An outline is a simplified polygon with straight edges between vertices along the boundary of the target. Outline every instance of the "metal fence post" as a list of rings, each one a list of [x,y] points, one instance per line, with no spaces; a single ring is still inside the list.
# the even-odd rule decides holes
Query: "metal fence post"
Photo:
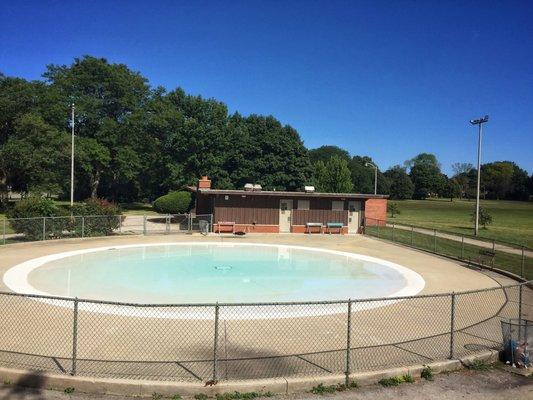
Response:
[[[380,230],[379,228],[380,224],[379,226],[379,221],[376,222],[377,228],[377,237],[380,238]]]
[[[495,249],[495,239],[493,239],[492,242],[492,250],[494,253]]]
[[[122,232],[122,215],[118,215],[119,229],[119,234],[123,233]]]
[[[145,214],[143,217],[143,235],[146,235],[147,231],[147,217]]]
[[[521,257],[521,277],[524,278],[525,278],[525,248],[526,247],[522,246]],[[5,231],[5,226],[4,228],[4,233]],[[5,224],[5,221],[4,222]],[[5,244],[5,241],[4,242]]]
[[[209,232],[213,232],[213,214],[210,214],[210,227]]]
[[[351,324],[352,316],[351,318],[352,312],[352,303],[351,299],[348,300],[347,321],[347,337],[346,356],[346,360],[345,383],[347,387],[349,384],[349,378],[351,371]]]
[[[85,222],[85,216],[82,216],[82,220],[81,223],[82,221],[81,232],[81,237],[84,238]]]
[[[5,246],[6,242],[6,225],[7,221],[5,218],[3,221],[3,243]]]
[[[450,350],[449,359],[453,359],[454,355],[454,341],[455,319],[455,306],[456,296],[455,292],[452,292],[451,297],[451,314],[450,335]]]
[[[393,221],[392,228],[392,240],[394,243],[395,239],[394,233],[395,229],[395,224]]]
[[[42,236],[42,240],[45,240],[46,234],[46,217],[43,217],[43,223]]]
[[[77,296],[74,300],[74,304],[73,327],[73,331],[72,354],[72,364],[71,373],[73,376],[76,375],[77,348],[78,325],[78,299]]]
[[[165,224],[165,232],[167,235],[170,231],[170,216],[171,215],[167,214]]]
[[[215,306],[214,330],[214,339],[213,360],[213,381],[216,382],[217,380],[217,361],[218,345],[219,313],[219,306],[218,301]]]
[[[411,232],[410,243],[412,247],[413,245],[413,240],[414,230],[414,226],[411,226]]]
[[[435,228],[434,231],[434,253],[437,253],[437,232]]]
[[[519,328],[520,330],[522,315],[522,304],[523,296],[522,298],[523,292],[522,294],[523,285],[522,283],[519,287],[519,293],[518,310],[518,314]]]
[[[460,258],[463,259],[464,259],[464,235],[462,235],[461,240],[462,238],[461,243],[461,254]]]
[[[192,229],[192,216],[189,212],[188,217],[188,232],[191,233]]]

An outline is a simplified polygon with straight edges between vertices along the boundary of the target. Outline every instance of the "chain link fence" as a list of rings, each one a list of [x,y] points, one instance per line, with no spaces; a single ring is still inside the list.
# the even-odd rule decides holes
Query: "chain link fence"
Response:
[[[131,234],[167,234],[200,232],[206,234],[212,231],[213,222],[211,214],[204,215],[188,214],[169,214],[167,215],[98,215],[22,218],[0,220],[0,244],[6,244],[29,241],[49,240],[67,238],[79,238]]]
[[[0,325],[3,331],[0,346],[0,365],[57,373],[98,377],[184,381],[235,380],[349,373],[428,363],[437,360],[459,358],[488,349],[502,349],[501,320],[533,318],[533,296],[530,282],[475,291],[406,297],[320,302],[248,304],[189,304],[155,305],[116,303],[0,292]]]
[[[410,225],[399,224],[370,218],[365,219],[365,234],[411,247],[465,261],[471,264],[490,269],[495,268],[509,272],[526,280],[533,280],[533,250],[527,247],[501,241],[486,241],[479,238],[432,229],[422,228]]]

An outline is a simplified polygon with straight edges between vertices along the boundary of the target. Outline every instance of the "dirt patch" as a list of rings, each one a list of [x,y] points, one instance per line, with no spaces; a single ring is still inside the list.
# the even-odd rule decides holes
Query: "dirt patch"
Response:
[[[479,371],[465,370],[453,373],[436,375],[433,381],[418,380],[414,383],[404,383],[397,387],[383,387],[378,385],[354,389],[333,394],[315,395],[308,393],[271,397],[272,400],[362,400],[390,399],[399,400],[424,400],[431,399],[452,400],[461,399],[476,400],[529,399],[533,398],[533,377],[525,377],[509,373],[497,368],[486,371]],[[67,399],[76,400],[92,400],[96,399],[119,400],[133,399],[132,397],[116,396],[88,395],[76,392],[69,394],[57,391],[26,389],[10,385],[0,384],[0,400],[63,400]]]

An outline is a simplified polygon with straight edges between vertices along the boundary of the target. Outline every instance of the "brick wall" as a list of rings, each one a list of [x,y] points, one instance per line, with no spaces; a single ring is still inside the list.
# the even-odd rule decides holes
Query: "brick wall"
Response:
[[[381,221],[386,221],[387,217],[387,199],[367,199],[365,202],[365,221],[366,225],[377,225],[377,220]],[[379,223],[385,223],[381,222]]]

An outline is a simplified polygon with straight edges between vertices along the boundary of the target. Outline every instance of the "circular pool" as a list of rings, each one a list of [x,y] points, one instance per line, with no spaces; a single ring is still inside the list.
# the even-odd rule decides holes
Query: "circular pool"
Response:
[[[399,265],[376,258],[345,252],[299,246],[242,243],[242,244],[185,242],[91,248],[55,254],[30,260],[9,269],[4,276],[4,283],[15,292],[107,301],[160,304],[290,302],[324,301],[414,295],[424,288],[424,280],[415,272]]]

